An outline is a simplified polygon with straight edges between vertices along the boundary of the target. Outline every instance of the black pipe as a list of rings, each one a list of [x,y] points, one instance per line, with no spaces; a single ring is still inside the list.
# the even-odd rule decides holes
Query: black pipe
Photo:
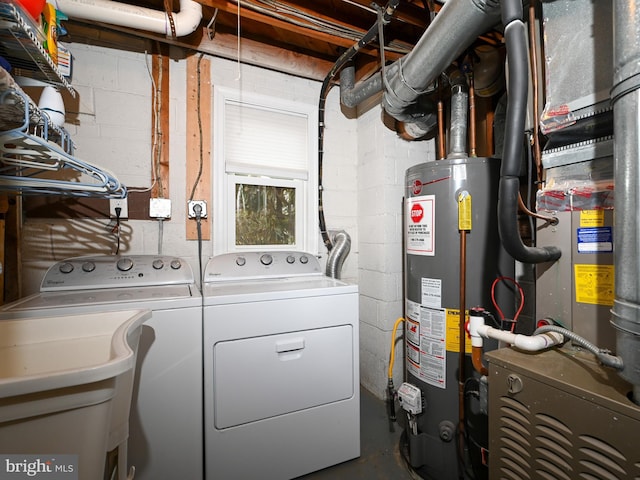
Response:
[[[555,246],[539,247],[531,247],[525,246],[520,236],[517,219],[518,197],[520,185],[519,177],[523,155],[523,145],[527,107],[528,83],[528,51],[525,26],[522,20],[522,0],[502,0],[501,5],[508,65],[508,100],[506,116],[505,133],[498,199],[498,230],[504,248],[515,260],[525,263],[540,263],[560,259],[561,251]]]

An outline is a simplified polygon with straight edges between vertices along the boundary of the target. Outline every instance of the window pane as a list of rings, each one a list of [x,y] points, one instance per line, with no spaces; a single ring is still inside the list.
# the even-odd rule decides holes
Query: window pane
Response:
[[[236,230],[236,245],[295,245],[295,199],[296,189],[292,187],[283,187],[247,184],[236,184],[235,192]]]

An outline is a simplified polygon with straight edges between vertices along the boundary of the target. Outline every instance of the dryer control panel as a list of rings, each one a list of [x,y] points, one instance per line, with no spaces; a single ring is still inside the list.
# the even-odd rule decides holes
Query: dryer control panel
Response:
[[[227,281],[266,278],[288,277],[304,275],[323,275],[318,259],[311,254],[298,251],[270,251],[268,252],[245,252],[224,254],[212,257],[209,261],[205,270],[205,282]]]
[[[109,288],[190,284],[196,282],[190,265],[185,261],[177,257],[157,255],[131,255],[129,256],[91,256],[70,258],[59,262],[49,268],[42,281],[40,291],[81,290],[96,288]]]

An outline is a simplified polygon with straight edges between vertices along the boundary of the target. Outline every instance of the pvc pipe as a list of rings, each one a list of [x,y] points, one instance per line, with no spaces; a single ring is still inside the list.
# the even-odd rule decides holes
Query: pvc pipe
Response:
[[[551,332],[530,336],[519,334],[493,328],[489,326],[483,325],[477,332],[483,337],[490,338],[510,344],[519,349],[527,351],[539,351],[564,342],[564,336],[555,332]]]
[[[565,340],[562,334],[555,332],[548,332],[531,336],[517,334],[507,331],[494,328],[484,324],[484,318],[477,316],[470,316],[469,331],[473,347],[481,348],[483,344],[483,338],[491,338],[508,344],[525,351],[539,351],[550,347],[556,345],[562,344]]]
[[[167,12],[106,0],[55,0],[56,8],[72,19],[88,20],[170,35],[172,34]],[[198,27],[202,18],[202,5],[192,0],[180,0],[180,12],[172,14],[175,27],[175,36],[180,37],[193,33]]]

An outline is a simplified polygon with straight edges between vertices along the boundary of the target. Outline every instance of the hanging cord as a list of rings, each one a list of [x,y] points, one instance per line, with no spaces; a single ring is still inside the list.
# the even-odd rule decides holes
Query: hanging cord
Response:
[[[202,232],[201,230],[202,208],[200,204],[196,204],[193,208],[196,220],[197,226],[198,248],[199,273],[200,285],[201,290],[203,291],[203,278],[202,255]]]
[[[319,226],[323,241],[329,252],[333,247],[332,241],[327,231],[323,203],[323,166],[324,144],[325,114],[325,109],[326,99],[330,90],[333,85],[333,79],[338,73],[358,52],[362,48],[368,44],[376,38],[378,30],[378,21],[366,32],[362,38],[343,53],[335,63],[325,78],[321,87],[318,110],[318,202]],[[388,24],[399,3],[399,0],[390,0],[385,8],[382,17],[384,24]]]
[[[196,189],[200,181],[202,175],[203,169],[203,135],[202,118],[200,105],[201,99],[201,62],[204,54],[200,53],[197,64],[197,111],[198,129],[199,135],[198,139],[199,143],[199,165],[197,174],[189,197],[189,201],[192,201],[194,197]]]
[[[120,217],[121,213],[121,208],[116,206],[115,211],[116,215],[115,224],[112,230],[112,233],[115,233],[117,242],[116,245],[115,255],[119,254],[120,247],[121,231]]]
[[[523,289],[517,281],[510,277],[500,276],[495,279],[492,284],[491,289],[491,298],[493,305],[497,312],[500,318],[500,324],[503,325],[503,322],[511,322],[510,332],[514,332],[515,328],[518,318],[524,307],[525,300],[524,291]],[[497,303],[495,295],[495,286],[501,281],[509,281],[513,283],[518,290],[520,298],[519,306],[512,320],[506,320],[504,314]]]

